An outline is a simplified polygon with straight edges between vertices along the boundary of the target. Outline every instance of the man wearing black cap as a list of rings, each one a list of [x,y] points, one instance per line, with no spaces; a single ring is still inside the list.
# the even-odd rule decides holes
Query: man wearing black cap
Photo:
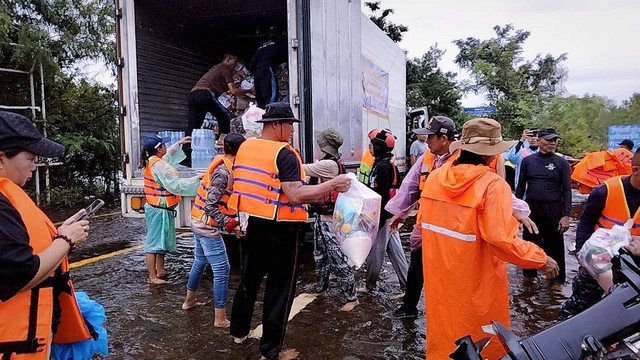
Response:
[[[249,214],[246,239],[243,248],[246,266],[243,270],[240,284],[233,301],[230,332],[236,343],[241,343],[249,334],[257,293],[266,274],[267,278],[262,316],[263,332],[259,347],[263,359],[277,359],[282,348],[289,314],[295,295],[301,227],[308,219],[306,205],[334,191],[345,192],[350,186],[350,181],[345,174],[317,185],[305,185],[305,176],[301,159],[297,153],[289,144],[293,136],[295,123],[299,123],[288,104],[283,102],[268,104],[261,121],[264,125],[261,137],[257,139],[248,139],[240,146],[233,169],[231,187],[232,192],[228,201],[229,208]]]
[[[633,141],[629,139],[625,139],[617,145],[621,146],[620,147],[632,152],[633,152],[634,145],[635,145]]]
[[[568,161],[555,154],[559,136],[555,128],[544,128],[539,130],[538,136],[539,142],[539,151],[523,159],[520,175],[516,191],[516,197],[526,200],[531,210],[530,218],[539,226],[539,234],[534,234],[524,229],[523,238],[540,245],[549,256],[557,260],[560,271],[558,275],[554,280],[559,283],[564,283],[566,277],[565,264],[565,254],[563,233],[568,230],[572,203],[571,186],[571,170]],[[533,277],[537,275],[537,270],[523,270],[525,276]]]

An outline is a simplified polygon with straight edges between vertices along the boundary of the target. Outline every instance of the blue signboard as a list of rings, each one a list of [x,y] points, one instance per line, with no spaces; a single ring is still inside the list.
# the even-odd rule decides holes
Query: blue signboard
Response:
[[[467,107],[463,108],[464,112],[476,117],[486,117],[495,113],[496,111],[496,107],[494,106],[487,106],[483,107]]]
[[[634,143],[634,148],[633,150],[637,149],[640,144],[640,124],[635,124],[633,125],[612,125],[608,127],[608,149],[613,149],[618,148],[621,141],[625,139],[631,139]]]

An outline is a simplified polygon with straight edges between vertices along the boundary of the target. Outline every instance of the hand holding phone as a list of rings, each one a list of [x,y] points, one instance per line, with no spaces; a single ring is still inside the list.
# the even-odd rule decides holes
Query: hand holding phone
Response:
[[[104,205],[104,201],[100,199],[97,199],[91,203],[85,210],[84,214],[79,217],[76,221],[85,220],[91,217]]]

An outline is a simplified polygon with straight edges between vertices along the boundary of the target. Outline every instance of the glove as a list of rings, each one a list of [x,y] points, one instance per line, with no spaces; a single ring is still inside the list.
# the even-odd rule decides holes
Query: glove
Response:
[[[226,232],[232,234],[234,230],[239,224],[235,219],[230,219],[226,224],[224,228],[225,228]]]

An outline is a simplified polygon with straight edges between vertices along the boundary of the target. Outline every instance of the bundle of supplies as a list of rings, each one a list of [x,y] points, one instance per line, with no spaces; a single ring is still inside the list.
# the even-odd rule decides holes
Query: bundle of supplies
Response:
[[[336,238],[342,250],[349,260],[349,265],[355,265],[357,269],[364,263],[370,251],[378,231],[378,222],[381,209],[381,196],[358,181],[353,173],[346,174],[351,180],[351,184],[350,188],[347,192],[339,194],[336,201],[333,217],[333,221],[336,232]]]
[[[632,219],[622,226],[614,225],[612,229],[598,228],[585,243],[578,254],[578,259],[580,263],[598,282],[602,288],[607,292],[613,284],[611,259],[618,254],[620,248],[629,244],[631,237],[629,229],[632,227]]]
[[[262,132],[262,123],[256,122],[262,119],[262,117],[266,110],[264,110],[251,103],[248,108],[242,116],[242,122],[245,133],[245,138],[256,137],[260,137]]]

